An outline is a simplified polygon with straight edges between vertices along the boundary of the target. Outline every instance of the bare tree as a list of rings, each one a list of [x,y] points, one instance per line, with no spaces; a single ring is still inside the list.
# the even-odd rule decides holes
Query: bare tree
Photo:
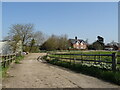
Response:
[[[13,47],[14,51],[15,51],[17,47],[16,48],[16,44],[21,40],[22,42],[22,46],[27,45],[31,40],[31,39],[33,36],[34,25],[32,24],[15,24],[10,27],[10,32],[8,34],[7,39],[12,41],[11,46]]]
[[[33,37],[36,42],[36,45],[39,46],[45,42],[47,40],[47,36],[43,33],[40,31],[38,31],[34,33],[34,37]]]
[[[28,43],[32,36],[33,31],[34,29],[34,25],[32,24],[15,24],[14,26],[13,24],[11,28],[10,26],[10,31],[9,35],[13,37],[11,38],[16,41],[15,39],[17,38],[18,40],[22,40],[22,44],[25,45]]]

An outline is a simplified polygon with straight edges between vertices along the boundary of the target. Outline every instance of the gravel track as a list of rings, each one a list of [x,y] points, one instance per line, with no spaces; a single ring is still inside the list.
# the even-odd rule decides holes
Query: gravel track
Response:
[[[37,59],[40,55],[41,56],[45,55],[45,53],[32,53],[28,55],[20,62],[22,64],[15,64],[11,65],[9,70],[8,71],[8,75],[3,81],[3,88],[117,88],[119,87],[120,89],[120,86],[115,85],[98,79],[93,77],[78,73],[76,73],[67,69],[45,63],[40,60],[39,62]]]

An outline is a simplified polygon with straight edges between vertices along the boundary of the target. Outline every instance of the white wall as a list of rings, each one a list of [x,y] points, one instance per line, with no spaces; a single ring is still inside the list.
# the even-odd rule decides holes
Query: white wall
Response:
[[[10,46],[7,41],[3,42],[0,42],[0,55],[3,54],[4,55],[5,54],[9,54],[13,52],[10,50]]]

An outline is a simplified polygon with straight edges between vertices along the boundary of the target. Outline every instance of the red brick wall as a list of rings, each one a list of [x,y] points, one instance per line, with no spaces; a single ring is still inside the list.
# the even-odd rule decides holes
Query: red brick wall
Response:
[[[86,44],[80,45],[82,44],[76,45],[78,44],[73,44],[73,48],[80,49],[86,49],[87,47],[87,45]]]

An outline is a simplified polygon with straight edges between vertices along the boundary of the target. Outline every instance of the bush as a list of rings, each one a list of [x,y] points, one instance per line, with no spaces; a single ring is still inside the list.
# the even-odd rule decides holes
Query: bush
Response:
[[[18,56],[15,61],[16,64],[20,64],[20,60],[21,60],[25,57],[23,56]]]

